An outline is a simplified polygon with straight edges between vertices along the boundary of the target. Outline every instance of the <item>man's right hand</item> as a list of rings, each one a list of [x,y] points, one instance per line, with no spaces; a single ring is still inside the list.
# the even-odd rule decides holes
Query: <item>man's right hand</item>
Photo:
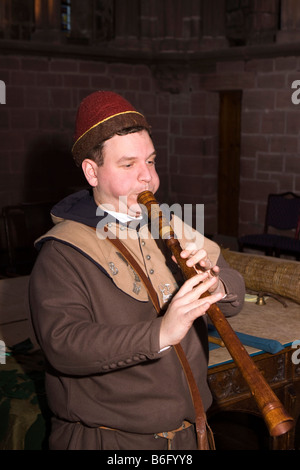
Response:
[[[212,294],[200,299],[201,295],[213,287],[214,283],[217,283],[217,278],[209,278],[207,273],[200,273],[187,280],[179,290],[172,300],[162,320],[160,332],[160,349],[180,343],[191,327],[195,319],[205,314],[208,309],[213,303],[217,302],[223,297],[222,293]]]

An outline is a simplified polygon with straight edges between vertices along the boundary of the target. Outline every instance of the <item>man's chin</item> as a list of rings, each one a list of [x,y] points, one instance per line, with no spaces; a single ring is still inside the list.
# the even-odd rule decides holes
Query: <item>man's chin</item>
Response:
[[[134,203],[129,207],[128,208],[127,212],[129,216],[133,217],[137,217],[141,216],[142,212],[140,205],[138,203]]]

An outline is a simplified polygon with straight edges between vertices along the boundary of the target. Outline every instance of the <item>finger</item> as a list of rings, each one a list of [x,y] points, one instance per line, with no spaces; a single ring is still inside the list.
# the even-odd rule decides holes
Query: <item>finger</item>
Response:
[[[186,263],[187,263],[188,266],[194,266],[199,263],[201,267],[202,266],[205,267],[205,265],[203,265],[203,259],[204,261],[207,257],[207,253],[205,250],[201,249],[202,250],[193,251],[189,251],[188,253],[186,249],[184,252],[185,253],[184,258],[188,258]]]
[[[176,257],[173,255],[171,257],[173,261],[177,264],[178,264]]]
[[[203,250],[199,250],[199,251],[189,258],[186,262],[187,266],[191,267],[194,266],[196,270],[204,272],[210,270],[214,267],[212,262],[207,255],[207,253]]]
[[[186,298],[193,299],[193,298],[198,299],[202,296],[204,297],[205,294],[210,295],[210,291],[214,291],[218,282],[218,279],[214,277],[209,278],[208,276],[201,284],[200,284],[193,289],[191,293],[186,294]]]
[[[206,258],[202,258],[199,262],[198,264],[203,268],[206,270],[209,270],[213,268],[213,265],[211,261],[207,256]]]
[[[199,285],[195,285],[191,290],[187,290],[182,296],[176,299],[180,301],[181,306],[183,313],[185,313],[190,309],[190,305],[195,301],[199,300],[200,297],[207,292],[207,296],[208,294],[210,297],[209,290],[209,289],[213,287],[216,282],[216,278],[206,278],[205,282],[200,283]]]
[[[212,263],[210,259],[208,258],[204,260],[199,261],[201,262],[199,264],[198,262],[195,266],[196,271],[209,272],[209,275],[215,277],[219,275],[219,272],[220,270],[218,266],[212,266]]]
[[[211,270],[212,271],[217,275],[219,275],[220,270],[219,266],[215,265]]]
[[[218,277],[220,272],[220,268],[218,266],[214,266],[213,268],[209,270],[209,274],[214,277]]]
[[[215,280],[215,284],[213,284],[213,286],[208,288],[209,293],[214,293],[216,291],[220,292],[219,286],[220,282],[219,277],[217,276],[212,276],[212,280],[213,279]]]
[[[181,251],[181,257],[186,258],[190,257],[190,256],[195,254],[200,250],[194,242],[189,242],[191,243],[187,243],[186,247]],[[205,256],[205,253],[204,255],[201,256]]]
[[[199,299],[190,304],[188,312],[186,314],[188,321],[192,321],[201,316],[204,315],[211,306],[213,304],[217,302],[222,298],[222,294],[218,293],[219,294],[214,294],[207,297],[203,299]]]
[[[208,279],[208,273],[199,273],[194,276],[193,276],[187,280],[185,282],[174,297],[175,298],[179,298],[184,296],[188,293],[194,290],[194,288]]]

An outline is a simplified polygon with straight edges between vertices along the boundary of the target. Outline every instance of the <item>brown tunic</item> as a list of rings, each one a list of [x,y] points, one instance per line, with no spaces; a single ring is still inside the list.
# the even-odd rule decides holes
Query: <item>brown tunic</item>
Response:
[[[48,362],[46,383],[49,405],[55,416],[50,443],[51,449],[116,449],[164,449],[166,444],[155,438],[155,433],[176,429],[186,420],[194,422],[194,409],[184,374],[176,354],[172,347],[159,353],[159,334],[161,319],[144,293],[129,265],[124,272],[124,262],[118,254],[111,252],[114,261],[109,261],[110,242],[95,238],[95,231],[75,222],[68,221],[66,225],[47,234],[30,280],[30,298],[32,317],[37,336]],[[206,317],[201,317],[194,324],[182,343],[199,388],[205,409],[209,407],[212,399],[206,380],[208,356]],[[221,277],[230,296],[219,304],[226,315],[237,314],[242,306],[244,295],[244,283],[239,274],[229,268],[222,256],[218,255],[217,263],[221,269]],[[148,248],[151,258],[157,256],[149,270],[159,278],[161,253],[159,249],[146,240],[140,254]],[[186,438],[192,434],[190,428],[177,438],[177,448],[195,448],[195,441]],[[160,272],[169,271],[168,279],[173,279],[172,293],[177,285],[168,267],[164,266]],[[212,255],[218,253],[215,245],[210,243]],[[99,426],[113,428],[119,431],[102,430]],[[123,279],[117,280],[120,268]],[[102,255],[97,249],[95,243],[102,248]],[[160,281],[166,285],[165,278]],[[147,262],[144,267],[147,274]]]

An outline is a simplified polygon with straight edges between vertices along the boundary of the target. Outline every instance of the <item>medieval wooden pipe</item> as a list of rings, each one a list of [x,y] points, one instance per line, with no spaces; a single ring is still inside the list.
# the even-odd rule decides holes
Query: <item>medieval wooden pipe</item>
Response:
[[[218,306],[214,304],[208,308],[207,313],[219,334],[240,372],[247,384],[265,422],[271,436],[280,436],[291,430],[294,424],[293,418],[287,412],[253,361],[228,322]],[[175,237],[174,232],[168,221],[160,209],[159,205],[154,196],[150,191],[145,191],[138,195],[138,203],[144,207],[148,214],[148,218],[152,225],[158,224],[159,236],[163,240],[174,256],[182,272],[184,279],[186,280],[196,275],[196,269],[186,266],[186,260],[180,256],[182,249],[179,242]],[[209,295],[209,293],[205,293],[202,297]]]

